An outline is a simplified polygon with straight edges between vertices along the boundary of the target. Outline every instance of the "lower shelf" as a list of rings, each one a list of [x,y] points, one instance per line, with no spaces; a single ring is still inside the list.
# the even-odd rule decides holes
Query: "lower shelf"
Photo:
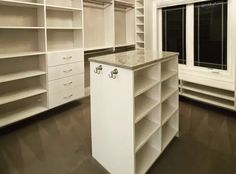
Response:
[[[199,93],[191,91],[185,90],[180,94],[183,96],[196,100],[206,103],[221,107],[226,108],[231,110],[235,110],[234,103],[233,101],[229,101],[229,100],[222,99],[215,97]]]
[[[176,129],[173,127],[169,125],[165,125],[164,127],[163,125],[162,132],[162,151],[166,148],[171,141],[176,135],[177,133],[177,129]]]
[[[142,174],[146,173],[148,169],[149,169],[159,156],[162,153],[150,145],[149,144],[145,144],[147,145],[143,146],[141,150],[137,153],[136,160],[136,173],[138,174]]]
[[[47,110],[48,109],[41,104],[39,103],[36,104],[34,104],[19,108],[20,109],[14,109],[16,110],[5,113],[1,114],[0,121],[0,127],[11,124],[18,121],[28,118],[34,115],[38,114]]]

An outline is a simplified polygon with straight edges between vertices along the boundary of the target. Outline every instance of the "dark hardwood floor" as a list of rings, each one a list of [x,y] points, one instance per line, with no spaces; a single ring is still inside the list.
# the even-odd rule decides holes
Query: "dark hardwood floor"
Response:
[[[90,121],[90,103],[89,99],[85,99],[79,102],[74,102],[63,106],[25,121],[16,124],[0,130],[0,174],[107,174],[106,170],[95,161],[91,156]],[[175,139],[147,173],[151,174],[236,174],[236,113],[227,111],[190,101],[185,99],[181,99],[180,106],[180,137]]]

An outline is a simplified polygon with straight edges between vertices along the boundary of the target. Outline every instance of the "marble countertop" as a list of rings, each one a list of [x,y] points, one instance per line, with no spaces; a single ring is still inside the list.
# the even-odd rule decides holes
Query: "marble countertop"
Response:
[[[90,58],[89,61],[98,63],[105,64],[117,67],[134,70],[140,68],[144,66],[150,65],[157,62],[162,61],[165,59],[167,59],[178,56],[180,54],[173,52],[162,52],[156,53],[152,51],[144,50],[132,50],[134,51],[129,51],[125,52],[112,54],[95,57]]]

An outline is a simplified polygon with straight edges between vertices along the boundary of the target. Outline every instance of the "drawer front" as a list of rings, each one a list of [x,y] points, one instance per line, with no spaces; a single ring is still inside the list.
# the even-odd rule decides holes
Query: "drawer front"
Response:
[[[76,50],[74,51],[69,51],[53,53],[49,53],[47,57],[48,57],[48,66],[54,66],[61,65],[65,64],[72,63],[80,61],[84,61],[84,54],[83,50]]]
[[[49,81],[58,79],[70,76],[77,74],[80,74],[84,72],[84,63],[82,62],[79,62],[75,63],[64,65],[57,66],[53,67],[49,67],[48,72],[48,79]]]
[[[64,92],[54,93],[49,93],[49,107],[50,109],[64,104],[72,101],[83,97],[84,95],[84,87],[79,87],[77,88],[76,86],[76,88],[63,91]]]
[[[68,90],[73,89],[80,88],[84,87],[84,74],[78,74],[80,75],[76,75],[72,76],[57,80],[51,81],[49,83],[49,92],[50,94],[54,93],[58,93]]]

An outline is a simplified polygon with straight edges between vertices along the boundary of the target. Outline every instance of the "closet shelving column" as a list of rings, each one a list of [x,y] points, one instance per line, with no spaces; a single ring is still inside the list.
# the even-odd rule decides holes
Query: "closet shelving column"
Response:
[[[45,42],[45,25],[44,0],[34,1],[20,1],[0,0],[0,79],[0,127],[10,124],[47,110],[47,99],[46,80],[45,53],[46,49]]]
[[[135,8],[134,10],[135,5],[134,0],[115,0],[115,47],[122,47],[131,46],[135,46]]]
[[[144,16],[145,12],[145,0],[136,0],[135,12],[136,22],[135,20],[136,28],[136,48],[139,49],[144,49],[145,47],[145,14]]]
[[[141,174],[146,173],[151,166],[164,150],[173,138],[177,135],[178,131],[178,90],[177,59],[170,59],[172,60],[165,61],[150,67],[135,72],[135,87],[134,92],[135,100],[135,116],[134,120],[135,124],[135,157],[136,173]]]
[[[84,43],[85,51],[90,51],[102,49],[107,49],[114,48],[114,1],[112,0],[83,0],[84,12],[84,39],[85,37]]]
[[[47,40],[47,55],[48,71],[49,103],[49,108],[52,108],[58,106],[76,99],[82,98],[84,95],[84,67],[83,32],[83,11],[82,0],[61,1],[55,0],[46,0],[46,18]]]

